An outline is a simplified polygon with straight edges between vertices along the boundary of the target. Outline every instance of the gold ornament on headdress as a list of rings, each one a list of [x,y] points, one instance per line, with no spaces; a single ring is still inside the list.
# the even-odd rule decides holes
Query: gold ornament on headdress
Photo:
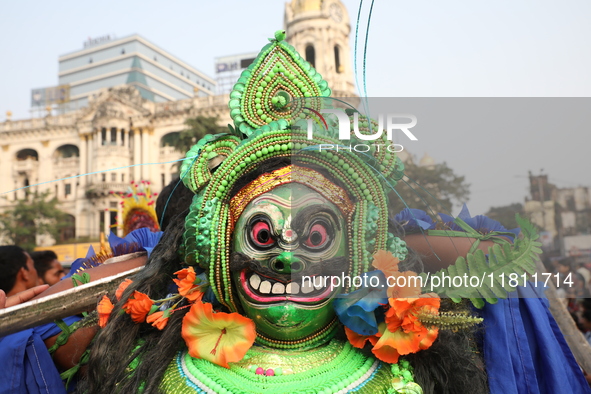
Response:
[[[263,174],[240,190],[230,201],[230,211],[233,223],[240,216],[248,204],[257,197],[281,185],[292,183],[299,183],[309,187],[322,195],[337,206],[340,211],[347,217],[354,209],[354,205],[344,190],[327,179],[320,173],[311,169],[294,165],[290,165],[269,173]]]

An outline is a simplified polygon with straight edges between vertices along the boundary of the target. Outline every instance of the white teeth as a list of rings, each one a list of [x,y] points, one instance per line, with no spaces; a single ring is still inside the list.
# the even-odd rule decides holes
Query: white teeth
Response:
[[[261,282],[261,278],[256,274],[254,274],[250,277],[249,281],[252,288],[257,289],[258,289]]]
[[[265,280],[260,285],[259,292],[263,294],[269,294],[272,286],[270,282]]]
[[[271,289],[272,294],[284,294],[285,290],[285,286],[281,283],[278,282],[273,285],[272,290]]]
[[[290,291],[286,289],[286,292],[292,294],[298,294],[300,289],[300,287],[298,283],[296,282],[290,282],[289,285],[291,285],[291,291]]]
[[[323,283],[315,283],[318,282],[322,282],[323,278],[319,278],[321,279],[316,280],[314,284],[314,288],[317,290],[319,290],[323,288]]]
[[[303,281],[304,283],[302,284],[301,291],[305,294],[307,294],[313,291],[314,290],[314,286],[313,288],[311,281],[307,280],[308,281]]]

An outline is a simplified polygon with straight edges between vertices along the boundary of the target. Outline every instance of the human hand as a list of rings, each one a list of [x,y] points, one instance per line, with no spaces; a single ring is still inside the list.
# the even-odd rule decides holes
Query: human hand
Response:
[[[12,296],[7,297],[4,291],[0,289],[0,309],[2,309],[20,304],[25,302],[29,300],[49,288],[49,285],[45,284],[43,285],[37,286],[18,293]]]

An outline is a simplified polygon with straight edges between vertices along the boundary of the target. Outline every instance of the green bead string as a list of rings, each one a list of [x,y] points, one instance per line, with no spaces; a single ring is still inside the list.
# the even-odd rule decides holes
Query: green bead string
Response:
[[[334,393],[341,390],[357,381],[368,372],[374,363],[375,359],[365,356],[347,343],[335,355],[327,359],[323,348],[312,351],[300,352],[279,351],[276,355],[288,359],[293,359],[292,363],[307,369],[297,373],[272,376],[257,375],[241,364],[231,364],[229,370],[200,359],[194,359],[186,354],[181,356],[190,375],[209,388],[218,393],[251,393],[258,392],[291,393],[295,392]],[[388,368],[383,368],[379,363],[377,371],[369,381],[363,382],[359,392],[368,393],[385,392],[389,386],[389,380],[392,376]],[[177,387],[182,392],[182,387],[187,385],[180,373],[176,373],[173,366],[169,365],[162,387],[166,392],[176,392]],[[258,354],[257,349],[253,347],[246,356]],[[172,375],[177,381],[176,387],[172,387],[174,380],[167,376]],[[170,364],[177,364],[177,372],[179,359]],[[275,357],[270,353],[271,360]],[[336,342],[332,342],[333,349]]]

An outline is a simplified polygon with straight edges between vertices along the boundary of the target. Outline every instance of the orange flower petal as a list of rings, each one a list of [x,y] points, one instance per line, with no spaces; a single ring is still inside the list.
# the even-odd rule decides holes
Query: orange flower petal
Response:
[[[148,323],[160,330],[164,329],[168,322],[169,316],[163,311],[158,311],[148,316],[147,315],[146,322]]]
[[[400,354],[396,348],[388,341],[388,335],[391,334],[385,327],[385,323],[380,323],[379,329],[382,334],[379,340],[374,345],[372,352],[377,358],[385,362],[393,364],[398,362]]]
[[[188,347],[189,353],[192,357],[204,359],[221,366],[229,368],[228,363],[240,361],[253,344],[256,337],[255,325],[253,321],[237,313],[214,313],[212,305],[208,303],[196,302],[184,317],[182,327],[182,336]]]
[[[154,302],[145,294],[138,291],[134,291],[123,307],[126,313],[130,314],[133,321],[137,323],[142,323],[145,319],[151,308]]]
[[[179,293],[180,295],[185,296],[190,293],[192,289],[196,287],[194,283],[196,279],[196,274],[192,266],[188,268],[184,269],[174,272],[178,279],[172,279],[177,284]]]
[[[105,294],[99,303],[98,302],[97,311],[99,319],[99,323],[98,323],[101,328],[105,327],[108,321],[110,315],[114,307],[110,299]]]
[[[383,250],[378,250],[373,256],[373,260],[372,265],[377,269],[383,272],[386,277],[393,276],[399,272],[398,267],[399,259],[393,256],[391,252]]]
[[[378,335],[367,336],[358,334],[345,326],[345,331],[347,338],[353,347],[360,348],[364,348],[365,345],[368,339],[373,346],[378,340]]]
[[[185,294],[185,296],[189,302],[192,302],[201,301],[204,295],[204,293],[200,291],[197,287],[195,287]]]
[[[130,284],[134,282],[130,279],[125,279],[119,286],[115,293],[116,298],[119,302],[120,301],[123,293]]]
[[[432,329],[428,329],[427,332],[426,336],[422,339],[419,345],[421,350],[424,350],[429,348],[437,338],[438,336],[438,331],[437,327]]]

